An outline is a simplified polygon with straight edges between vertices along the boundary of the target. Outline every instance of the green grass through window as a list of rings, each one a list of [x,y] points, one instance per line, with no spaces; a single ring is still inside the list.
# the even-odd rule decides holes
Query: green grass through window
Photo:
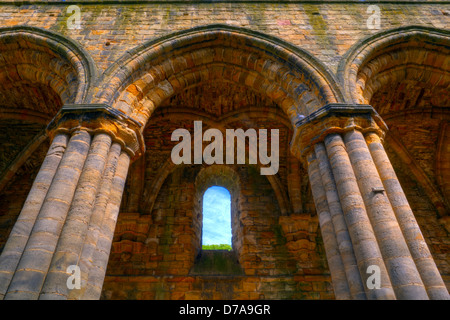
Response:
[[[232,249],[231,245],[225,244],[213,244],[211,245],[202,245],[202,249],[205,250],[226,250],[231,251]]]

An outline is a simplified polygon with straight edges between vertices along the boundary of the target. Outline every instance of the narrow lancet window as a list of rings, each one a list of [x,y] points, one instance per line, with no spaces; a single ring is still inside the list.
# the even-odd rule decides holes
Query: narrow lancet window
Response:
[[[203,219],[202,242],[202,249],[207,250],[217,250],[221,249],[230,250],[232,249],[231,242],[232,242],[231,219],[231,199],[230,192],[225,188],[217,186],[213,186],[206,190],[203,196]]]

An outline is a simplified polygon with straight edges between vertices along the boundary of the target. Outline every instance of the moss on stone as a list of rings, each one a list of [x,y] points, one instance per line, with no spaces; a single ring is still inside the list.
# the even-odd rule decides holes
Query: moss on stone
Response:
[[[243,272],[238,262],[235,252],[226,250],[202,250],[200,257],[196,261],[190,273],[194,275],[242,275]]]

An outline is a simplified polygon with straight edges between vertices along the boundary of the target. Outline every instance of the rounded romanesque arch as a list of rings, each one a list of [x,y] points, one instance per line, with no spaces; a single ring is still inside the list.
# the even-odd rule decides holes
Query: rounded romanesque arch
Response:
[[[48,149],[49,143],[47,136],[46,127],[64,104],[80,103],[86,97],[89,87],[96,75],[96,69],[88,54],[76,43],[56,33],[35,27],[18,26],[0,28],[0,108],[0,137],[2,142],[0,146],[0,201],[2,209],[0,213],[0,219],[3,224],[11,226],[4,229],[8,232],[1,235],[0,245],[1,249],[17,216]]]
[[[358,42],[346,55],[340,64],[338,74],[348,102],[360,104],[379,103],[376,107],[378,112],[383,115],[393,111],[397,112],[403,110],[421,107],[427,104],[438,107],[446,107],[450,106],[450,101],[446,92],[450,81],[449,72],[449,50],[450,32],[422,26],[409,26],[385,31]],[[387,89],[396,92],[396,96],[390,96],[381,101],[377,94]],[[396,87],[392,87],[393,83]]]
[[[298,114],[309,114],[324,105],[342,100],[332,75],[322,64],[305,51],[287,44],[279,40],[259,33],[239,28],[222,25],[210,25],[181,32],[144,44],[130,51],[105,72],[102,88],[93,100],[111,105],[144,125],[155,109],[164,101],[182,91],[220,80],[234,85],[239,88],[244,87],[269,99],[282,108],[294,124]]]
[[[445,183],[448,173],[443,169],[447,164],[448,154],[442,146],[449,143],[443,141],[447,135],[448,112],[450,105],[448,91],[450,84],[450,35],[449,31],[420,26],[410,26],[382,32],[359,42],[347,54],[339,69],[339,77],[345,89],[346,98],[350,103],[371,104],[386,122],[390,130],[386,138],[389,146],[393,149],[402,162],[410,164],[409,169],[424,189],[441,216],[448,215],[450,197],[449,186]],[[421,150],[429,143],[431,138],[434,142],[425,150]],[[416,117],[420,114],[424,115],[422,119]]]
[[[416,219],[435,259],[440,272],[445,276],[450,271],[449,266],[441,252],[438,234],[448,238],[449,225],[450,199],[449,178],[448,161],[450,157],[449,138],[450,132],[448,128],[450,101],[448,93],[450,85],[450,31],[421,26],[408,26],[378,33],[359,42],[346,54],[339,67],[339,78],[345,90],[346,100],[351,103],[370,104],[376,110],[386,123],[389,129],[386,133],[384,146]]]
[[[36,140],[35,144],[31,145],[31,149],[38,146],[47,133],[43,130],[64,104],[81,103],[87,94],[91,81],[96,75],[96,70],[93,63],[85,51],[74,42],[52,32],[35,27],[19,26],[17,27],[0,28],[0,81],[2,85],[0,89],[0,111],[2,126],[2,132],[7,133],[14,131],[19,132],[15,146],[1,152],[9,161],[14,159],[20,152],[27,142]],[[1,163],[0,171],[7,169],[8,165]],[[19,162],[21,165],[30,152],[28,152]],[[10,168],[8,178],[14,170]],[[2,142],[11,139],[3,137]],[[4,187],[4,182],[0,182],[0,186]],[[13,167],[18,167],[17,162]]]
[[[0,28],[0,46],[2,71],[0,77],[3,85],[1,95],[3,105],[6,94],[9,99],[8,105],[13,105],[43,113],[54,114],[60,104],[81,103],[86,96],[90,86],[97,74],[93,61],[84,49],[73,41],[53,32],[34,27],[20,26],[14,27]],[[38,101],[24,100],[32,96],[38,96]],[[47,93],[45,88],[51,89],[55,93]]]
[[[323,66],[307,53],[273,38],[239,28],[215,25],[188,30],[147,43],[129,52],[104,74],[101,88],[91,102],[107,104],[140,123],[146,151],[130,168],[117,228],[117,239],[114,243],[109,266],[110,273],[137,272],[177,275],[196,274],[196,284],[203,279],[197,268],[201,264],[201,199],[204,191],[213,184],[224,186],[230,191],[232,202],[233,247],[243,273],[231,282],[248,281],[242,276],[271,277],[281,274],[288,279],[294,274],[325,268],[320,254],[321,244],[316,242],[318,223],[314,216],[314,205],[309,191],[306,172],[302,165],[290,152],[290,141],[293,135],[297,114],[310,113],[329,103],[343,101],[335,87],[333,78]],[[208,165],[195,163],[176,165],[171,161],[171,151],[176,143],[171,140],[171,134],[178,128],[187,129],[193,138],[195,121],[203,121],[203,130],[218,129],[224,138],[226,129],[270,129],[279,129],[279,169],[276,174],[264,176],[260,174],[261,163],[250,165],[248,156],[253,149],[246,145],[246,164],[218,164]],[[146,239],[130,232],[128,222],[138,211],[139,216],[136,228],[148,227],[148,235]],[[148,268],[139,267],[131,260],[144,259],[147,255],[154,259]],[[139,244],[140,250],[130,249],[130,238],[134,246]],[[175,251],[175,257],[159,253]],[[219,287],[225,283],[217,280]],[[158,282],[163,286],[165,279]],[[233,177],[238,177],[239,184]]]

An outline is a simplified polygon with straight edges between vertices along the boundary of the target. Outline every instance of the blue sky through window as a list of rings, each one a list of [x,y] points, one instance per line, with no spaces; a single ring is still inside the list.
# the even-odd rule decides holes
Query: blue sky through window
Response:
[[[227,244],[231,245],[231,197],[229,191],[225,188],[217,186],[214,186],[207,189],[203,197],[203,236],[202,245],[221,244]]]

